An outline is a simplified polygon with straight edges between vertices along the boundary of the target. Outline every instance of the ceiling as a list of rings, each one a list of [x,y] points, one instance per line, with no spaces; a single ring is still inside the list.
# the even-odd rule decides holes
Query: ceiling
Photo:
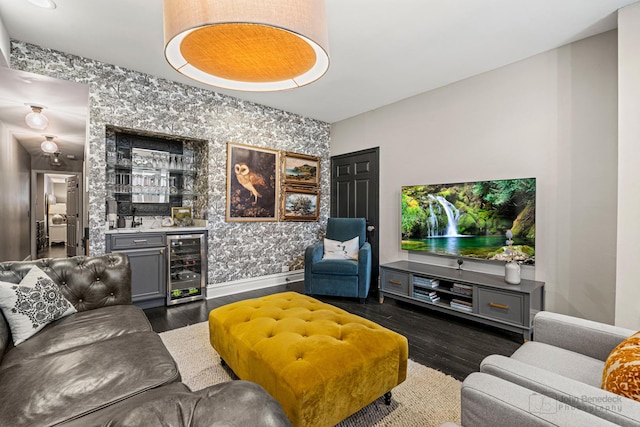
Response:
[[[84,158],[88,112],[89,93],[88,86],[72,82],[15,70],[11,70],[5,67],[0,67],[0,119],[31,156],[37,158],[45,156],[40,147],[46,136],[54,136],[53,140],[58,146],[63,162],[67,163],[73,161],[67,156],[72,156],[79,161]],[[25,121],[25,116],[32,111],[28,105],[35,105],[44,106],[43,114],[49,119],[49,126],[44,130],[37,130],[29,128]]]
[[[224,90],[207,87],[183,77],[168,65],[163,54],[162,0],[56,0],[57,9],[41,9],[24,0],[0,1],[0,16],[11,38],[120,66],[160,77],[210,89],[233,96],[331,123],[506,65],[531,56],[617,27],[616,10],[637,0],[326,0],[331,64],[328,73],[317,82],[301,88],[271,93],[253,93]],[[68,120],[78,119],[87,106],[85,95],[67,101],[81,101],[82,105],[58,105],[66,91],[56,94],[56,81],[47,93],[31,94],[26,88],[13,93],[9,86],[20,81],[7,79],[4,71],[0,78],[0,121],[24,122],[25,102],[38,101],[50,107],[44,114],[66,113]],[[83,140],[86,124],[77,121],[77,128],[47,129],[47,133],[70,139],[81,132]],[[6,100],[19,104],[23,110],[7,119]]]

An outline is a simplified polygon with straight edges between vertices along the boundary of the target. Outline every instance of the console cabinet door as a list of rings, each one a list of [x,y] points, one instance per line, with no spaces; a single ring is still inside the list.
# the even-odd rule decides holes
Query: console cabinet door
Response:
[[[147,308],[160,306],[164,305],[166,297],[166,267],[165,248],[149,248],[147,249],[140,249],[119,251],[128,255],[130,261],[132,274],[132,299],[134,304],[142,308]]]

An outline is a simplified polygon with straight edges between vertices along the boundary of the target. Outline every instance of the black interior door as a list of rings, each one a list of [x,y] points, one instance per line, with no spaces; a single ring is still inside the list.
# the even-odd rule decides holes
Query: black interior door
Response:
[[[379,147],[331,157],[331,217],[356,218],[365,218],[367,222],[367,239],[372,247],[372,266],[371,289],[378,290],[379,250]]]
[[[67,187],[67,227],[66,250],[68,257],[79,255],[77,250],[78,246],[78,240],[77,236],[78,228],[78,223],[80,215],[79,190],[78,177],[75,175],[66,179]]]

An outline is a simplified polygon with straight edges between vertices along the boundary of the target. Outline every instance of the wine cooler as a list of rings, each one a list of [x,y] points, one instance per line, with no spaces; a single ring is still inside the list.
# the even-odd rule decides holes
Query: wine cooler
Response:
[[[168,264],[168,272],[167,305],[171,305],[203,299],[204,295],[207,271],[205,255],[205,233],[195,233],[186,235],[167,235],[167,244],[169,249]]]

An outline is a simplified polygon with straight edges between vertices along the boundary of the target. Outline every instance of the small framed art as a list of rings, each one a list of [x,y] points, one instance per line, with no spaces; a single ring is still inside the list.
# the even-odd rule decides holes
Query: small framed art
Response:
[[[287,221],[318,221],[319,215],[319,190],[315,190],[300,188],[293,188],[285,187],[282,204],[282,220]]]
[[[296,153],[286,152],[282,155],[284,156],[283,164],[285,184],[299,186],[311,186],[315,187],[319,186],[320,162],[320,157],[312,156]]]
[[[181,227],[188,226],[192,225],[193,221],[192,216],[192,207],[171,207],[171,215],[174,225]]]

